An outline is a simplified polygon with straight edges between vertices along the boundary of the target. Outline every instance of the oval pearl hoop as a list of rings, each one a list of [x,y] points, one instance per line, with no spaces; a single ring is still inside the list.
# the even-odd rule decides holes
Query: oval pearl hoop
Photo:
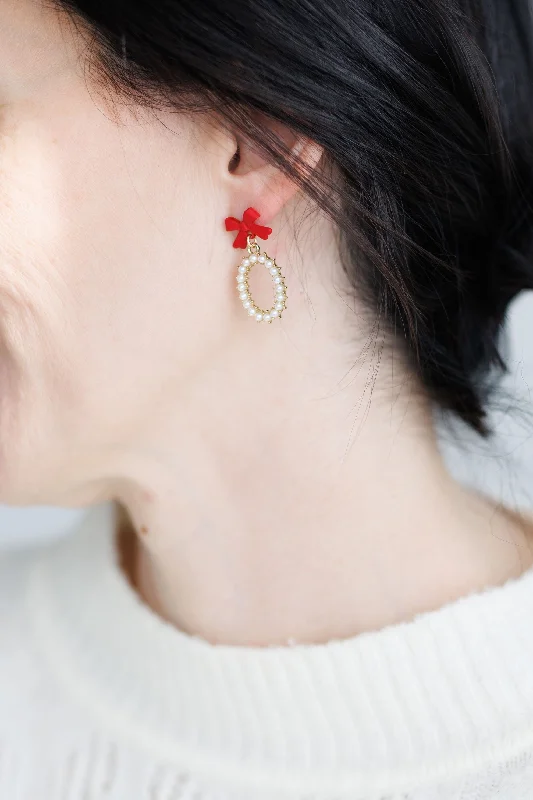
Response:
[[[248,235],[247,240],[247,254],[243,258],[238,268],[237,277],[237,289],[244,308],[249,316],[260,322],[266,322],[270,323],[275,319],[280,319],[286,307],[287,291],[283,276],[274,259],[269,257],[266,252],[261,252],[259,244],[255,241],[255,237]],[[248,277],[251,270],[256,265],[264,266],[269,272],[274,285],[275,299],[273,306],[268,310],[261,309],[252,298],[248,282]]]

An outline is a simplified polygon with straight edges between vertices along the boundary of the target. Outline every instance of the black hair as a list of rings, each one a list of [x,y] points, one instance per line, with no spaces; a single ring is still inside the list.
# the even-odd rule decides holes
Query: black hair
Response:
[[[533,24],[528,0],[196,0],[55,0],[90,32],[98,67],[107,83],[147,104],[168,103],[182,109],[212,111],[229,124],[236,125],[294,180],[337,223],[343,264],[352,284],[405,343],[405,351],[433,400],[458,415],[480,433],[487,434],[486,413],[490,375],[505,364],[500,352],[500,335],[509,303],[520,290],[533,288]],[[319,168],[306,175],[279,141],[255,120],[263,113],[322,145],[325,155]]]

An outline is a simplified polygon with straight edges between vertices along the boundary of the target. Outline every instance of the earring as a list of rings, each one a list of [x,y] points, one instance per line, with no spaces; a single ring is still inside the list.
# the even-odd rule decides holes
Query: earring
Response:
[[[227,231],[238,230],[238,234],[233,243],[234,248],[247,248],[247,253],[242,259],[237,271],[237,289],[244,308],[250,317],[255,318],[259,322],[264,321],[270,323],[273,319],[280,318],[286,307],[287,291],[283,276],[274,259],[268,256],[267,252],[262,252],[260,247],[256,240],[256,235],[265,241],[272,232],[271,228],[257,224],[256,221],[261,214],[251,207],[244,212],[242,221],[232,217],[225,218],[225,226]],[[264,265],[268,270],[273,282],[275,294],[275,302],[269,311],[262,310],[252,299],[248,282],[249,271],[257,264]]]

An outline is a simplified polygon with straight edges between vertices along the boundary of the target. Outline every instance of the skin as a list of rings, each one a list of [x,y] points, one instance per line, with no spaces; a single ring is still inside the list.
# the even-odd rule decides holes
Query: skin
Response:
[[[437,448],[428,401],[394,345],[345,282],[336,251],[334,225],[312,210],[293,184],[231,132],[205,117],[154,111],[124,103],[92,81],[83,34],[41,0],[2,0],[0,16],[0,503],[78,506],[117,498],[127,507],[138,536],[129,568],[131,578],[146,601],[180,628],[215,642],[261,645],[291,641],[323,641],[381,627],[518,575],[532,563],[531,530],[522,521],[457,485],[446,472]],[[245,316],[235,289],[236,268],[243,253],[232,248],[233,236],[224,230],[223,219],[252,205],[261,211],[261,221],[275,230],[264,249],[277,259],[287,280],[290,301],[283,321],[261,326]],[[320,148],[278,129],[307,165],[320,168]],[[268,285],[255,284],[258,297],[268,298]]]

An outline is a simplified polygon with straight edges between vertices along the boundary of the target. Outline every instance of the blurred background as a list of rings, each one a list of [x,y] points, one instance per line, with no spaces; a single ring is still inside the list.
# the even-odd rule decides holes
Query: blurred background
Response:
[[[514,508],[533,509],[533,292],[522,295],[511,308],[507,330],[507,353],[509,371],[494,398],[490,421],[496,434],[486,443],[459,423],[437,421],[442,449],[450,469],[460,481],[475,487]],[[13,508],[0,505],[0,547],[22,547],[66,534],[75,527],[85,511],[47,507]]]

